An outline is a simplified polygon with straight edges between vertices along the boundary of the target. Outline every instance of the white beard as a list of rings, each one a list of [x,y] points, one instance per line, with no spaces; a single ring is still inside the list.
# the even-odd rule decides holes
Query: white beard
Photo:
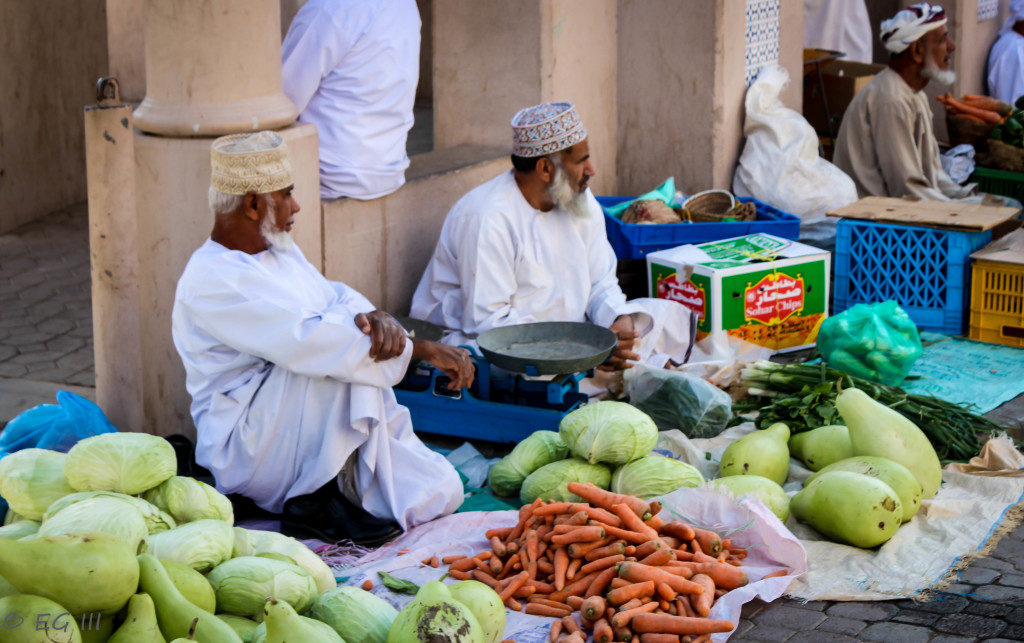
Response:
[[[276,230],[274,227],[274,221],[273,210],[269,209],[260,225],[260,231],[269,249],[282,252],[286,252],[290,250],[294,247],[294,241],[289,232],[282,230]]]
[[[933,80],[939,84],[945,86],[951,86],[955,82],[956,76],[955,71],[951,70],[941,70],[935,62],[930,56],[925,59],[924,68],[921,73],[922,77],[927,80]]]
[[[549,195],[557,207],[565,210],[573,216],[583,218],[587,217],[589,213],[585,191],[578,192],[574,191],[567,174],[559,162],[555,162],[555,173],[549,189]]]

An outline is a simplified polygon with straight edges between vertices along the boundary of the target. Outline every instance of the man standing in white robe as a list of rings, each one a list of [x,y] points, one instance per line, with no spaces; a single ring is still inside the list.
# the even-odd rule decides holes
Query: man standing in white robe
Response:
[[[285,532],[332,541],[348,538],[370,546],[397,536],[400,531],[456,510],[464,498],[457,472],[442,456],[428,449],[414,434],[407,409],[397,404],[391,387],[402,379],[411,359],[424,359],[451,377],[453,390],[472,383],[474,364],[465,349],[409,338],[398,323],[348,286],[324,278],[293,243],[289,234],[299,207],[292,195],[291,166],[283,139],[273,131],[223,137],[213,142],[210,204],[216,218],[210,238],[192,255],[178,284],[172,316],[173,340],[185,366],[197,436],[196,461],[214,474],[219,491],[244,495],[269,512],[281,513]]]
[[[471,345],[478,335],[489,329],[516,324],[549,321],[587,322],[610,328],[618,335],[618,348],[601,370],[621,370],[640,360],[658,366],[686,363],[694,346],[696,326],[693,312],[676,302],[657,299],[626,300],[616,277],[617,260],[606,236],[603,212],[586,184],[595,173],[586,133],[571,103],[547,103],[519,111],[513,119],[513,168],[467,193],[448,213],[434,254],[414,294],[410,315],[448,329],[444,342]]]
[[[375,199],[392,193],[404,184],[408,165],[407,136],[414,122],[413,110],[419,74],[421,20],[415,0],[308,0],[295,15],[282,45],[282,84],[284,93],[298,106],[300,122],[316,124],[319,138],[321,198],[329,199],[348,197],[363,200]]]
[[[804,47],[815,48],[846,53],[844,60],[865,63],[872,63],[872,30],[869,15],[864,0],[804,0]]]
[[[992,47],[988,60],[988,87],[990,95],[1012,105],[1020,96],[1024,95],[1024,0],[1010,0],[1010,14],[997,40]]]

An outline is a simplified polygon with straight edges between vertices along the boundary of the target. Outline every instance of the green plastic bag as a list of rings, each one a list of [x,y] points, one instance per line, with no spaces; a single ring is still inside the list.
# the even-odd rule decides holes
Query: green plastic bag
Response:
[[[653,190],[634,199],[623,202],[613,206],[606,207],[605,210],[609,215],[619,219],[630,205],[637,200],[660,200],[671,206],[676,192],[675,188],[674,177],[669,177],[665,182]]]
[[[854,376],[894,386],[899,385],[909,373],[914,363],[923,353],[922,343],[916,325],[896,302],[891,300],[881,303],[856,305],[841,313],[827,319],[822,323],[817,340],[817,346],[828,365]]]

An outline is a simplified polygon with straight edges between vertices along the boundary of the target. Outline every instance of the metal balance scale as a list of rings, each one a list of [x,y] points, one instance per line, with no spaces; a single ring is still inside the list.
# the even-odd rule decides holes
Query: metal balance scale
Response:
[[[593,375],[593,368],[605,361],[615,349],[617,336],[609,329],[585,323],[565,322],[541,322],[492,329],[480,335],[477,341],[482,356],[472,351],[476,367],[476,375],[473,386],[454,392],[446,388],[451,379],[426,363],[413,363],[402,381],[394,387],[397,401],[409,409],[414,427],[418,431],[462,438],[515,444],[539,429],[557,431],[562,417],[586,402],[589,396],[579,391],[579,381]],[[400,318],[401,323],[417,337],[438,341],[441,336],[440,328],[423,321]],[[549,379],[531,379],[525,376],[555,376]]]

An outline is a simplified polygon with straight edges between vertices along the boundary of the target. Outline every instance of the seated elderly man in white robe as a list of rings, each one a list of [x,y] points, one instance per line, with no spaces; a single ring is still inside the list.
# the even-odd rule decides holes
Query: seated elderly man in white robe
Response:
[[[988,89],[990,95],[1012,105],[1020,96],[1024,95],[1024,0],[1010,0],[1010,14],[997,40],[992,47],[988,59]]]
[[[919,3],[901,11],[881,24],[881,38],[890,54],[889,65],[855,96],[844,114],[836,143],[834,163],[854,180],[859,196],[914,196],[928,200],[947,201],[971,198],[976,188],[974,184],[964,187],[954,182],[942,168],[939,149],[932,126],[932,113],[924,89],[932,79],[943,85],[951,85],[956,77],[950,66],[950,57],[956,47],[948,33],[946,16],[942,7]],[[970,199],[980,202],[981,196]]]
[[[498,327],[531,322],[558,321],[587,322],[611,328],[618,336],[618,349],[601,370],[620,370],[639,360],[660,366],[688,361],[693,347],[696,327],[693,312],[674,301],[645,299],[627,302],[616,277],[617,260],[606,236],[603,212],[586,184],[595,172],[585,131],[571,103],[549,103],[521,110],[513,119],[513,168],[469,192],[449,211],[433,256],[414,294],[410,315],[447,328],[446,343],[471,344],[480,333]]]
[[[192,255],[178,284],[172,318],[173,340],[185,366],[197,436],[196,461],[213,472],[219,491],[244,495],[269,512],[281,513],[285,532],[332,541],[348,538],[360,544],[376,545],[412,526],[455,511],[464,499],[458,472],[443,457],[427,448],[414,434],[407,409],[398,404],[391,387],[402,379],[411,359],[424,359],[452,377],[454,389],[471,384],[475,368],[467,350],[408,337],[399,324],[350,287],[324,278],[293,243],[289,234],[299,207],[292,195],[291,171],[285,144],[276,132],[225,136],[213,142],[210,203],[216,217],[210,238]]]

